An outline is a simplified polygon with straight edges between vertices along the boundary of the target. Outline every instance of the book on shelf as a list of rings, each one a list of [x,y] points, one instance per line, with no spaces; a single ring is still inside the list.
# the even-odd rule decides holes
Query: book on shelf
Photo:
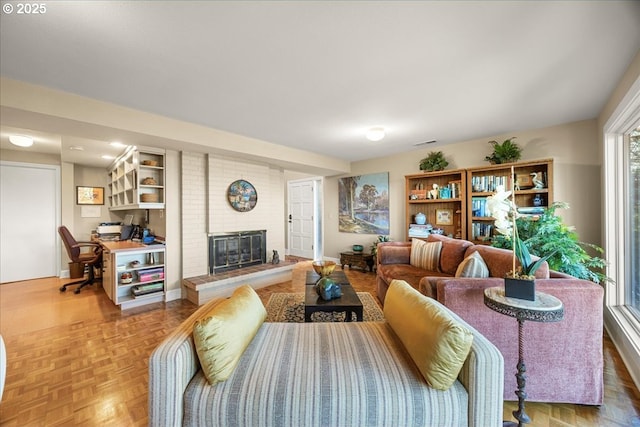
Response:
[[[474,176],[471,178],[472,192],[495,192],[498,186],[503,186],[505,190],[511,190],[511,184],[512,180],[509,176],[501,175],[498,176],[494,175],[484,175],[480,176]]]
[[[155,283],[153,284],[141,285],[137,285],[132,287],[131,292],[134,297],[151,294],[151,293],[162,292],[164,289],[164,283]]]
[[[472,240],[480,240],[485,241],[490,239],[492,235],[493,229],[493,223],[472,223]]]
[[[420,225],[422,224],[410,224],[408,232],[409,237],[428,237],[431,232],[432,228],[433,228],[432,225],[428,224]]]

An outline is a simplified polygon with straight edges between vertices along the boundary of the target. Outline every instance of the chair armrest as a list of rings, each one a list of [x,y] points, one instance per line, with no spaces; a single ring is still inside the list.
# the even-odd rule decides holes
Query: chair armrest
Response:
[[[71,246],[73,247],[72,248],[91,247],[102,247],[99,243],[95,242],[76,242],[76,244]]]

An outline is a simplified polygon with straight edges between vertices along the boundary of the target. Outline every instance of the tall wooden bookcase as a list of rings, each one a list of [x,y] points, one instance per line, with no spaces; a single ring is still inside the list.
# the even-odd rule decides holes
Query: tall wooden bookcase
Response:
[[[466,214],[467,206],[466,188],[467,182],[465,169],[459,169],[415,174],[405,176],[406,188],[406,234],[407,240],[414,238],[427,238],[429,225],[434,229],[441,229],[443,234],[458,238],[467,238],[467,230]],[[416,217],[420,212],[426,216],[426,225],[416,224]],[[437,186],[438,191],[434,193],[434,186]]]
[[[487,243],[493,231],[494,218],[487,215],[486,208],[486,198],[494,193],[498,185],[504,185],[505,190],[514,190],[515,200],[519,212],[523,215],[534,217],[553,203],[553,159],[544,159],[542,160],[511,163],[472,168],[467,169],[467,228],[468,234],[467,239],[475,243]]]

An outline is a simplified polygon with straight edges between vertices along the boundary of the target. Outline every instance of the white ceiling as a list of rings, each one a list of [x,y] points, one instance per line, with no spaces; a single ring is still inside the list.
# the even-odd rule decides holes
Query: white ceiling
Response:
[[[0,12],[0,70],[2,76],[271,142],[355,161],[418,149],[414,144],[430,140],[439,141],[430,147],[597,117],[618,81],[640,48],[640,1],[588,1],[347,1],[248,1],[226,2],[163,1],[159,2],[75,1],[46,1],[46,13],[37,15]],[[3,149],[8,133],[24,122],[2,114],[0,139]],[[65,157],[80,154],[61,145],[83,143],[54,133],[40,137],[58,142]],[[363,131],[372,126],[384,126],[388,131],[386,139],[373,143],[365,140]]]

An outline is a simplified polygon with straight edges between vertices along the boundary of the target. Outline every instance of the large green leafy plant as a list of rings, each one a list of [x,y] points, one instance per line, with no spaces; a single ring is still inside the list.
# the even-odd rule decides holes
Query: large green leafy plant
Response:
[[[605,260],[597,256],[593,256],[588,253],[587,248],[595,253],[603,253],[603,249],[596,245],[580,241],[574,228],[564,224],[561,217],[556,214],[556,209],[566,209],[570,206],[565,202],[555,202],[542,213],[536,221],[525,217],[516,218],[516,226],[519,237],[531,254],[546,258],[550,268],[579,278],[599,283],[609,280],[603,271],[606,264]],[[492,246],[511,249],[512,245],[510,240],[501,235],[496,235],[492,242]]]

